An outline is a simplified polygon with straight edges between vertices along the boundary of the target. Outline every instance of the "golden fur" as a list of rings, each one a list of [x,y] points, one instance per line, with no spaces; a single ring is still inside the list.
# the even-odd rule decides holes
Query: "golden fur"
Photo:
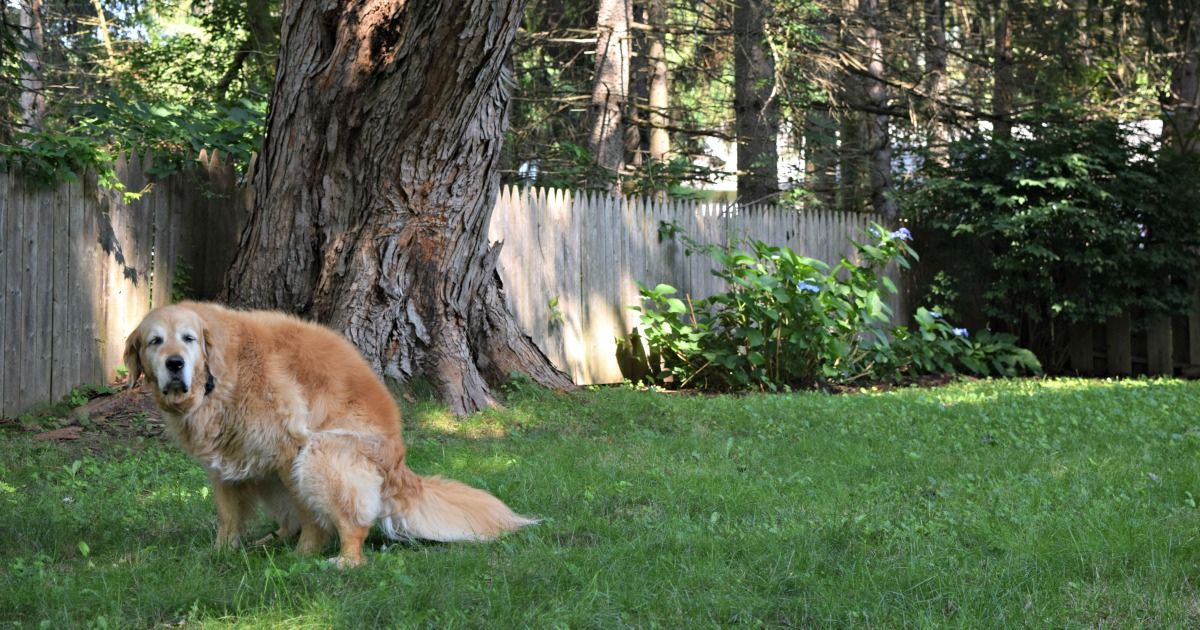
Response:
[[[517,515],[492,495],[446,478],[418,476],[406,467],[399,410],[386,388],[351,343],[326,328],[280,313],[232,310],[215,304],[186,302],[152,310],[128,337],[124,356],[132,386],[143,373],[175,441],[207,470],[214,492],[218,517],[217,545],[238,544],[244,523],[256,504],[278,523],[278,530],[266,538],[299,536],[298,551],[317,553],[335,531],[340,539],[339,567],[362,565],[362,543],[371,525],[378,519],[389,536],[440,540],[485,540],[536,521]]]

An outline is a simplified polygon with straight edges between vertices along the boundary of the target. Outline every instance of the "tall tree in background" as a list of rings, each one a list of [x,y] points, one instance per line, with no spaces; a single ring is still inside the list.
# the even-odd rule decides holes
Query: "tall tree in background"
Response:
[[[898,215],[898,206],[893,196],[891,156],[892,150],[887,110],[888,102],[888,90],[884,75],[884,51],[878,23],[880,19],[877,0],[859,0],[859,10],[864,30],[864,42],[867,53],[865,88],[865,99],[870,110],[867,114],[867,145],[872,207],[886,222],[894,222]]]
[[[733,19],[734,41],[734,110],[737,130],[738,198],[744,203],[768,202],[779,190],[777,165],[778,161],[777,139],[779,127],[779,100],[776,93],[775,60],[767,39],[766,26],[770,0],[736,0]]]
[[[667,159],[670,148],[669,131],[665,128],[670,122],[669,108],[670,104],[669,75],[666,54],[667,0],[647,0],[648,7],[647,14],[649,29],[647,36],[647,59],[651,73],[649,84],[648,105],[649,111],[649,135],[648,150],[651,159],[661,162]]]
[[[279,47],[279,25],[272,15],[270,0],[245,0],[244,5],[237,8],[243,15],[241,22],[245,27],[246,34],[224,73],[214,86],[220,98],[224,98],[232,82],[240,75],[246,74],[247,62],[252,59],[256,60],[260,74],[266,74],[268,79],[273,73],[274,65],[274,53]]]
[[[1175,31],[1176,43],[1174,47],[1175,59],[1172,65],[1169,93],[1165,95],[1163,106],[1164,116],[1164,140],[1178,152],[1200,154],[1200,64],[1200,6],[1193,2],[1176,1],[1169,19]]]
[[[618,193],[621,172],[625,163],[625,113],[629,98],[632,55],[630,28],[632,20],[632,0],[600,0],[597,16],[597,34],[595,54],[595,71],[591,103],[592,122],[588,145],[589,151],[611,183],[610,189]]]
[[[847,62],[839,59],[838,65],[841,69],[838,90],[842,107],[839,113],[839,170],[840,174],[839,199],[839,209],[848,212],[858,212],[863,210],[864,176],[867,172],[866,155],[865,105],[862,73],[846,68]],[[854,55],[846,51],[856,51],[860,48],[853,25],[855,15],[858,11],[859,0],[841,0],[842,26],[838,44],[840,49],[837,54]]]
[[[42,0],[19,0],[18,8],[20,34],[19,38],[23,45],[21,56],[23,64],[20,81],[19,109],[21,118],[21,126],[26,132],[40,129],[46,106],[43,90],[42,69],[42,58],[45,47],[44,29],[42,15]]]
[[[508,115],[510,72],[505,69],[525,1],[451,0],[428,2],[374,0],[327,11],[317,3],[294,2],[285,6],[279,66],[255,189],[256,202],[235,261],[226,279],[226,298],[236,305],[275,308],[306,314],[343,332],[378,371],[404,381],[426,376],[455,414],[495,405],[488,385],[517,370],[548,386],[571,386],[515,325],[505,306],[495,268],[500,246],[488,246],[487,225],[498,192],[500,147]]]
[[[994,120],[994,137],[1004,140],[1011,138],[1012,124],[1014,81],[1014,73],[1012,8],[1009,0],[994,0],[994,55],[992,109]]]
[[[930,130],[928,140],[931,155],[936,159],[944,159],[949,133],[943,117],[943,108],[942,104],[946,91],[947,54],[945,26],[945,0],[925,0],[924,11],[924,24],[925,88],[930,101],[928,109]]]

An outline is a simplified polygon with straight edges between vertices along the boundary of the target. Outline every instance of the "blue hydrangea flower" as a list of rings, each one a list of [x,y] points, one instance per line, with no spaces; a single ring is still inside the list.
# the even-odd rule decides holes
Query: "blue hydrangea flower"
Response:
[[[933,318],[935,319],[939,319],[943,316],[940,312],[936,311],[929,311],[929,315]]]
[[[911,231],[906,227],[902,227],[897,230],[890,233],[890,238],[895,239],[899,239],[904,241],[908,241],[912,239]]]
[[[965,328],[954,328],[952,331],[954,335],[960,337],[964,337],[964,338],[969,336],[968,330]]]
[[[797,290],[804,292],[818,293],[822,289],[817,285],[803,281],[797,283]]]

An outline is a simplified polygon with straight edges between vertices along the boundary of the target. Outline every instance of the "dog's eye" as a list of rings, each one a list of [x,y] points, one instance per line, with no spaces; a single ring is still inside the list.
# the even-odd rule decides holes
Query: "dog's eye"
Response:
[[[164,340],[160,337],[155,336],[157,337],[153,337],[149,340],[148,344],[152,346],[161,344]]]
[[[181,337],[185,343],[191,343],[195,341],[196,341],[196,337],[194,335],[190,334],[185,334]]]

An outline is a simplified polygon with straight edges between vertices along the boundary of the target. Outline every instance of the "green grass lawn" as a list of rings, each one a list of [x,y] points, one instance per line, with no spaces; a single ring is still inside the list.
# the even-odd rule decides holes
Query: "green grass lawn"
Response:
[[[1195,627],[1200,624],[1200,383],[1173,381],[1028,381],[959,383],[939,388],[833,396],[821,394],[703,397],[609,388],[564,396],[529,389],[515,393],[508,409],[455,421],[430,404],[405,409],[411,467],[423,474],[444,474],[493,491],[519,511],[546,521],[491,543],[392,545],[376,533],[369,542],[368,567],[341,573],[283,547],[214,552],[215,516],[202,471],[173,446],[112,444],[102,455],[83,457],[14,430],[0,432],[0,625],[143,627],[163,624],[313,627],[436,626],[704,627],[738,625],[797,627]]]

